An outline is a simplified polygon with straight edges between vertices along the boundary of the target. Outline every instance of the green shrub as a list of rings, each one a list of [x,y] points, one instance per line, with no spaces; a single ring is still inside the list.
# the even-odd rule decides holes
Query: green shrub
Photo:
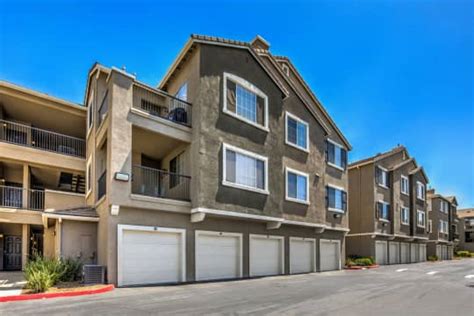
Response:
[[[26,287],[36,293],[45,291],[59,282],[67,282],[74,281],[79,279],[82,266],[82,262],[72,259],[49,259],[38,256],[29,260],[26,265],[24,273],[27,282]]]
[[[438,259],[438,256],[434,255],[430,256],[428,256],[427,260],[432,262],[437,261],[438,261],[439,257]]]
[[[354,261],[355,265],[360,266],[368,266],[373,265],[373,262],[371,258],[356,258],[358,259],[354,259]]]
[[[471,257],[471,253],[468,251],[459,251],[455,254],[459,257]]]

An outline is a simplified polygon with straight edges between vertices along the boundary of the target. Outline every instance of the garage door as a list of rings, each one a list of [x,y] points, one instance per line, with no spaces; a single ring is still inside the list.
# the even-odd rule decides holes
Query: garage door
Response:
[[[448,250],[446,245],[442,245],[441,248],[442,246],[442,260],[447,260],[448,258]]]
[[[442,249],[441,245],[437,245],[436,248],[436,255],[438,258],[438,260],[442,260]]]
[[[418,262],[418,256],[419,248],[417,243],[413,243],[411,244],[410,245],[410,261],[411,263],[415,263]]]
[[[290,237],[290,274],[301,273],[307,273],[316,271],[315,262],[315,248],[316,244],[315,239]]]
[[[425,244],[419,244],[419,261],[421,262],[425,262],[427,258],[426,256],[427,254],[427,245]]]
[[[396,242],[389,242],[389,263],[392,264],[396,264],[400,263],[400,243]]]
[[[388,258],[387,241],[375,241],[375,257],[376,263],[380,265],[384,265],[388,264]]]
[[[448,246],[448,260],[452,260],[453,256],[453,246]]]
[[[276,275],[284,273],[284,237],[280,236],[254,235],[249,235],[249,276],[257,276]]]
[[[242,277],[242,234],[220,232],[200,231],[196,231],[195,240],[196,245],[195,262],[196,280],[206,280],[227,279],[238,278]]]
[[[118,225],[118,247],[117,251],[118,261],[118,286],[184,282],[185,280],[185,230],[179,229],[161,228],[142,226]]]
[[[403,263],[408,263],[411,261],[409,260],[410,254],[410,244],[406,243],[401,243],[400,246],[400,262]]]
[[[340,249],[341,249],[339,240],[334,240],[320,239],[320,271],[324,271],[339,270],[341,265],[340,262]]]

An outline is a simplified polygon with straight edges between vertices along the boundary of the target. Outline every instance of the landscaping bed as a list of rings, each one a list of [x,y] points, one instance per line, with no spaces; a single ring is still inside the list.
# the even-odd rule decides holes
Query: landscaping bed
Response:
[[[357,270],[368,269],[378,268],[379,266],[380,265],[376,264],[375,259],[371,257],[350,256],[349,257],[346,261],[345,269],[353,270]]]

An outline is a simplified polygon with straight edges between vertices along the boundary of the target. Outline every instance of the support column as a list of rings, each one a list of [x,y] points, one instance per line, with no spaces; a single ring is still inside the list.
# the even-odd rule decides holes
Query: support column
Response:
[[[28,258],[29,253],[30,237],[29,230],[30,232],[30,225],[28,224],[23,224],[22,227],[22,270],[24,270],[25,269]]]
[[[28,164],[23,164],[23,174],[22,185],[23,189],[22,202],[22,208],[27,208],[29,203],[28,204],[29,197],[29,193],[28,189],[30,188],[30,169]]]

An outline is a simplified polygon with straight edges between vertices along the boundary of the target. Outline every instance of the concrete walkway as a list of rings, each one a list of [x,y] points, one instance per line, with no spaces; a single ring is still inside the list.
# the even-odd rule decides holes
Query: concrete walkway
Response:
[[[24,277],[23,272],[19,271],[0,271],[0,297],[21,294],[22,290],[26,283]]]

